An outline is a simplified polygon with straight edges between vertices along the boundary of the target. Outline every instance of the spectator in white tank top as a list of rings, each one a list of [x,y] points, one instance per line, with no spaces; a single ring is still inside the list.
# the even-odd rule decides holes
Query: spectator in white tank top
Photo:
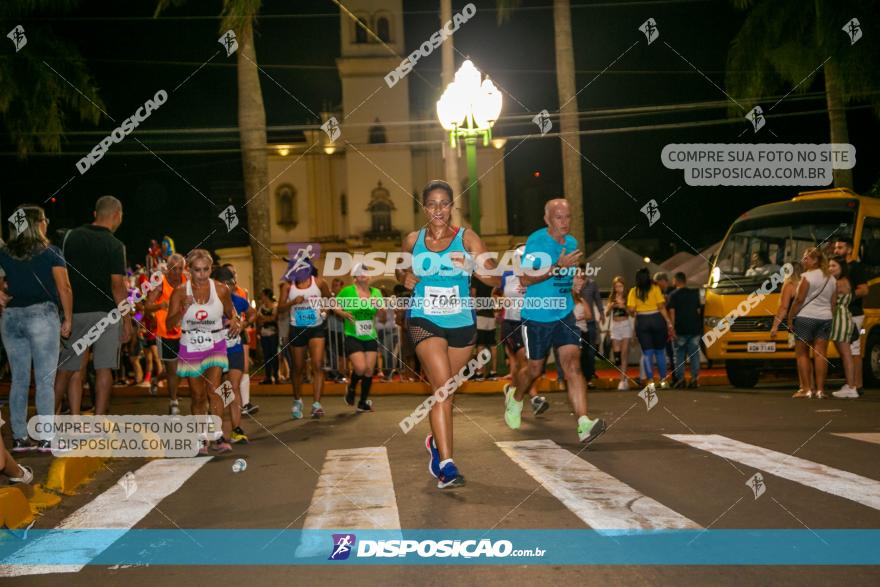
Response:
[[[800,398],[825,398],[824,387],[828,364],[826,354],[833,315],[836,303],[836,279],[829,273],[827,260],[819,248],[811,248],[804,252],[802,260],[804,270],[789,315],[789,323],[795,336],[795,351],[800,379],[805,388],[798,390],[793,397]],[[809,353],[812,347],[814,354],[814,364],[811,365]],[[815,386],[811,385],[815,373]]]

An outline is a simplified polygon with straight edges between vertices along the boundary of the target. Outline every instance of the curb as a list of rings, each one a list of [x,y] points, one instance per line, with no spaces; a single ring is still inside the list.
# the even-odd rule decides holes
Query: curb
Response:
[[[30,511],[35,514],[56,506],[61,502],[61,496],[54,492],[50,491],[45,491],[42,484],[35,484],[33,487],[33,495],[29,500]]]
[[[0,489],[0,526],[5,526],[8,528],[18,528],[26,526],[32,522],[34,518],[33,513],[24,492],[18,487],[4,487]]]
[[[700,375],[699,380],[701,386],[725,386],[730,385],[728,379],[725,375]],[[619,382],[619,378],[597,378],[595,381],[595,390],[617,390],[617,386]],[[631,377],[629,378],[630,390],[635,390],[640,389],[635,378]],[[562,391],[554,380],[554,389],[551,391]]]
[[[78,487],[90,479],[93,474],[102,468],[106,459],[98,457],[58,457],[51,464],[45,488],[66,495],[73,495]]]
[[[78,487],[89,480],[94,473],[101,468],[106,459],[94,457],[61,457],[54,460],[50,466],[46,485],[36,484],[29,486],[10,486],[0,488],[0,526],[14,529],[28,526],[34,519],[34,515],[58,505],[62,500],[60,494],[73,495]]]

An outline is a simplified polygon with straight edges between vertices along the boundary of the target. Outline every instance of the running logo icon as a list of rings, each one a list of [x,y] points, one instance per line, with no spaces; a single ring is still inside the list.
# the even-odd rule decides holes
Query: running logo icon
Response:
[[[341,134],[341,130],[338,122],[335,117],[330,117],[327,121],[322,124],[320,128],[326,133],[329,138],[331,142],[335,142]]]
[[[327,560],[332,560],[336,561],[348,559],[353,549],[356,542],[356,536],[353,534],[332,534],[333,546],[331,553]]]
[[[764,483],[763,476],[759,473],[755,473],[745,484],[752,489],[754,495],[754,499],[757,500],[766,490],[766,484]]]
[[[649,227],[653,225],[661,216],[657,202],[653,198],[640,209],[640,210],[647,218],[649,222]]]
[[[124,493],[124,499],[127,500],[137,491],[137,484],[135,475],[133,472],[129,471],[116,482],[122,489]]]
[[[9,221],[14,229],[12,236],[20,234],[29,227],[24,210],[20,208],[9,217]]]
[[[659,36],[659,30],[657,26],[656,22],[653,18],[649,18],[641,25],[640,25],[639,29],[645,36],[649,45],[653,43]]]
[[[763,115],[763,111],[760,106],[756,106],[744,116],[752,125],[756,134],[765,124],[765,119]]]
[[[228,57],[235,53],[238,47],[236,36],[232,29],[230,29],[219,38],[218,42],[225,48],[227,57]]]
[[[27,44],[27,40],[24,29],[21,25],[17,25],[6,35],[13,43],[15,47],[16,53]]]
[[[231,232],[239,223],[237,215],[236,210],[234,206],[230,205],[219,214],[219,218],[223,221],[227,228],[227,232]]]
[[[862,29],[859,22],[857,18],[852,18],[842,29],[849,37],[851,42],[851,46],[861,39],[863,35]]]
[[[317,254],[313,252],[313,246],[310,244],[303,248],[299,249],[296,253],[290,267],[283,277],[285,279],[289,279],[290,277],[301,269],[310,267],[311,259]]]
[[[532,122],[536,124],[540,130],[541,134],[544,135],[552,129],[552,124],[549,113],[545,108],[532,118]]]
[[[233,387],[230,381],[226,380],[216,390],[215,388],[215,393],[222,399],[224,408],[228,407],[229,405],[233,403],[234,399]]]
[[[659,403],[659,397],[656,393],[654,383],[650,383],[637,395],[642,398],[646,405],[647,411],[649,411]]]

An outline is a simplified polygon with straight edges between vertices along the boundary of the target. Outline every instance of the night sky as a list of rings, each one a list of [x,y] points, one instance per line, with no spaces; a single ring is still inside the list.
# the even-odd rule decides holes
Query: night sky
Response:
[[[0,159],[4,180],[0,192],[4,218],[20,202],[42,202],[55,195],[57,201],[45,203],[54,229],[87,222],[96,197],[112,193],[125,203],[125,221],[117,234],[127,245],[131,262],[138,262],[150,239],[171,234],[180,250],[188,250],[207,231],[191,227],[221,226],[217,215],[228,202],[243,202],[236,113],[235,57],[219,55],[176,90],[172,91],[218,50],[220,1],[191,2],[153,20],[154,3],[93,1],[70,13],[21,21],[29,34],[56,34],[76,44],[88,64],[110,115],[120,122],[163,87],[170,99],[133,133],[166,162],[146,152],[130,138],[112,148],[94,168],[81,177],[74,163],[117,125],[106,118],[96,127],[72,123],[61,154],[38,154],[20,161],[4,136]],[[729,119],[727,106],[716,107],[649,115],[586,116],[580,130],[615,129],[619,132],[582,135],[583,169],[588,248],[626,236],[624,244],[661,259],[678,250],[701,248],[720,239],[733,218],[754,205],[792,197],[800,188],[693,188],[685,185],[680,171],[667,170],[660,162],[660,151],[666,143],[766,141],[771,137],[753,134],[745,120],[710,126],[627,132],[618,129],[650,125]],[[660,41],[666,41],[722,88],[727,49],[743,18],[727,1],[573,3],[572,13],[580,111],[589,111],[725,100],[723,94]],[[257,59],[274,81],[261,77],[271,143],[297,140],[297,131],[270,128],[316,122],[312,114],[277,85],[276,81],[315,112],[341,103],[341,86],[334,62],[339,53],[339,10],[331,1],[268,1],[257,26]],[[547,0],[528,2],[505,23],[497,25],[493,2],[476,2],[477,14],[454,35],[456,50],[469,57],[505,91],[505,103],[495,136],[538,134],[529,118],[542,109],[557,110],[552,10]],[[556,138],[507,141],[506,175],[510,232],[521,235],[540,227],[543,201],[561,193],[560,142]],[[827,114],[780,116],[825,109],[820,80],[804,96],[794,93],[768,116],[768,125],[779,137],[775,142],[828,142]],[[880,177],[876,136],[879,125],[868,108],[849,111],[850,141],[857,149],[856,189],[867,191]],[[409,78],[414,116],[431,115],[440,90],[440,51],[420,62]],[[438,1],[406,0],[405,29],[408,53],[438,28]],[[659,202],[678,189],[660,208],[664,223],[650,227],[638,208],[652,198]],[[206,245],[210,248],[247,243],[245,233],[218,231]],[[650,16],[658,22],[661,40],[648,46],[637,27]],[[15,57],[7,40],[1,58]],[[198,194],[199,190],[217,202],[216,208]],[[61,56],[45,55],[48,64]],[[465,3],[453,2],[454,12]]]

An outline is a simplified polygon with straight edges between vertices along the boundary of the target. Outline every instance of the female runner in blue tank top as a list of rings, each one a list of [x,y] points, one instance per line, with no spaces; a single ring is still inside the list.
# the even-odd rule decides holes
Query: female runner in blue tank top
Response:
[[[413,290],[412,305],[407,313],[407,330],[434,392],[445,386],[452,377],[462,371],[472,355],[476,337],[475,319],[470,296],[470,260],[487,252],[482,240],[473,230],[450,225],[454,201],[452,188],[444,181],[434,180],[425,187],[422,194],[422,202],[427,221],[425,227],[406,236],[403,243],[403,251],[413,255],[411,268],[397,270],[397,277],[407,288]],[[453,462],[453,435],[452,396],[448,395],[441,402],[439,393],[430,413],[431,434],[426,437],[426,448],[430,454],[429,471],[438,481],[438,488],[461,486],[465,481]],[[494,260],[487,260],[484,267],[475,267],[474,275],[488,285],[496,287],[500,284],[500,277],[487,275],[496,267]]]

